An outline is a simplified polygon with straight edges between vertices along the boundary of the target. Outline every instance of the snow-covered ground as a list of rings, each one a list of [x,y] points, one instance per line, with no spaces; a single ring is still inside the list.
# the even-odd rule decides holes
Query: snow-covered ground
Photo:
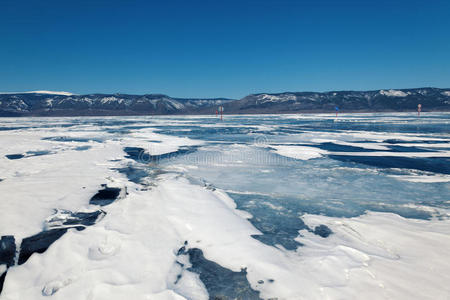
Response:
[[[0,119],[0,236],[14,236],[17,249],[15,264],[7,269],[0,259],[0,273],[8,269],[0,299],[125,299],[206,299],[220,297],[228,299],[450,299],[450,262],[448,252],[450,248],[450,114],[431,114],[420,119],[404,114],[369,115],[344,115],[337,119],[326,115],[226,116],[224,123],[213,117],[11,118]],[[23,240],[48,229],[48,220],[55,216],[55,209],[74,213],[104,211],[105,215],[83,230],[70,229],[42,253],[34,253],[23,265],[17,263]],[[93,205],[89,200],[105,185],[126,190],[127,194],[106,206]]]

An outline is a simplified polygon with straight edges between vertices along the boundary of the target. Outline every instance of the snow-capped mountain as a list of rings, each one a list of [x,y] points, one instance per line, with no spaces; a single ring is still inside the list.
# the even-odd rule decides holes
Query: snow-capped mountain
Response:
[[[100,94],[74,95],[69,93],[40,91],[35,92],[17,93],[10,93],[0,94],[0,116],[19,116],[26,115],[49,116],[104,115],[136,115],[190,113],[200,108],[220,105],[233,100],[224,98],[208,99],[192,99],[172,98],[168,96],[160,94],[133,95],[123,94]]]
[[[0,94],[41,94],[58,95],[64,95],[69,96],[74,95],[73,93],[62,91],[54,91],[38,90],[40,91],[36,91],[18,92],[0,92]]]
[[[418,104],[421,104],[424,111],[439,110],[446,111],[450,111],[450,89],[428,88],[419,88],[415,89],[387,90],[361,91],[334,91],[321,93],[317,92],[291,92],[272,94],[265,93],[250,95],[240,100],[225,104],[225,110],[229,113],[279,113],[302,112],[327,112],[334,111],[337,106],[339,110],[348,112],[393,111],[409,111],[417,109]]]
[[[68,116],[91,115],[144,115],[167,114],[213,114],[219,106],[224,106],[226,114],[255,113],[287,113],[310,112],[327,112],[334,111],[336,107],[345,112],[398,111],[411,111],[417,109],[418,104],[422,105],[422,111],[450,111],[450,89],[428,88],[411,89],[360,91],[304,92],[289,92],[273,94],[268,93],[254,94],[245,97],[240,100],[235,100],[224,98],[216,98],[212,99],[204,98],[193,99],[185,98],[173,98],[169,96],[160,94],[133,95],[125,94],[98,94],[76,95],[65,92],[57,92],[41,91],[21,93],[8,93],[0,94],[0,116]]]

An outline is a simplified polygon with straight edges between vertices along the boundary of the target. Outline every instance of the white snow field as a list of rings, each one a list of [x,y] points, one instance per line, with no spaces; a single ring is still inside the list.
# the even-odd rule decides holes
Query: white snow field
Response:
[[[364,114],[342,115],[338,119],[325,115],[226,116],[223,122],[211,116],[143,117],[24,118],[0,118],[0,237],[13,236],[17,247],[13,265],[2,264],[2,253],[0,248],[0,274],[6,272],[0,299],[309,299],[450,299],[450,113],[433,113],[419,118],[406,114]],[[24,263],[19,263],[24,240],[53,228],[70,228],[41,253],[35,252]],[[110,205],[94,205],[91,198],[105,186],[126,191]],[[81,229],[67,223],[70,213],[88,213],[102,210],[105,214]],[[51,227],[56,215],[58,227]],[[395,97],[403,96],[387,90]]]

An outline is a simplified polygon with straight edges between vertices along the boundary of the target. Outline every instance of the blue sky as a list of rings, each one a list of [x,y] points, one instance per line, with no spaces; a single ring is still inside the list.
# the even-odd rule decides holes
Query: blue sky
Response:
[[[0,0],[0,91],[60,90],[78,93],[162,93],[177,97],[223,97],[240,98],[250,93],[263,92],[353,90],[424,87],[450,87],[450,1],[242,1],[95,1],[56,1]]]

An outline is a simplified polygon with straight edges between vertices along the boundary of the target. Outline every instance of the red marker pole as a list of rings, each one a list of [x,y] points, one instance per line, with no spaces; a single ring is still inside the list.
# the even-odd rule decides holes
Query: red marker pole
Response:
[[[418,117],[420,117],[420,114],[422,105],[420,104],[418,104]]]

